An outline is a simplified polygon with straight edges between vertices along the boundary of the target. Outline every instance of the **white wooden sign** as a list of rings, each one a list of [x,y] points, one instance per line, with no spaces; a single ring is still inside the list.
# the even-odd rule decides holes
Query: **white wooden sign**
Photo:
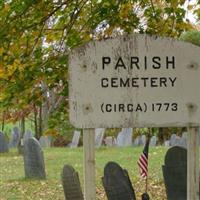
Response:
[[[109,39],[102,41],[97,41],[91,42],[84,46],[76,49],[70,54],[69,72],[70,121],[76,128],[95,128],[100,127],[104,128],[121,127],[157,127],[200,126],[200,48],[194,45],[176,40],[156,37],[152,37],[145,35],[132,35],[130,36],[124,36],[114,39]]]

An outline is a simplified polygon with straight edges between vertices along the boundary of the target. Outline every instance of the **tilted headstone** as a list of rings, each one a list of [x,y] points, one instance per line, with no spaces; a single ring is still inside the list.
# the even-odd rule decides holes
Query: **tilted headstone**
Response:
[[[62,172],[61,176],[62,182],[63,187],[65,196],[65,200],[84,200],[82,190],[80,184],[78,173],[78,172],[75,171],[73,167],[69,165],[65,165]]]
[[[150,146],[156,146],[157,141],[157,137],[156,136],[152,136],[150,140]]]
[[[167,197],[168,200],[186,200],[187,198],[187,150],[184,148],[176,146],[174,146],[167,151],[165,158],[165,163],[162,168],[163,170],[164,182],[165,182]]]
[[[103,128],[96,128],[95,131],[95,145],[98,149],[99,148],[101,147],[105,132],[105,129]]]
[[[1,132],[0,133],[0,153],[5,153],[9,151],[8,143],[6,139],[4,134]]]
[[[74,131],[74,132],[73,136],[72,141],[69,146],[71,147],[69,148],[77,148],[78,146],[81,133],[80,131]]]
[[[42,179],[46,178],[45,167],[43,152],[41,147],[39,143],[36,139],[32,137],[33,138],[26,139],[24,143],[24,152],[23,157],[24,155],[24,161],[25,177],[28,178],[35,178]]]
[[[31,131],[32,130],[27,130],[24,135],[23,140],[24,138],[24,143],[25,141],[26,140],[33,137],[33,135]]]
[[[18,127],[14,127],[12,133],[11,139],[9,144],[9,147],[13,148],[11,147],[17,147],[20,141],[20,131]]]
[[[42,148],[43,147],[44,148],[52,146],[51,145],[51,141],[49,137],[47,136],[41,136],[39,140],[39,142]]]
[[[113,162],[108,162],[104,169],[104,176],[102,179],[103,184],[108,200],[136,200],[135,193],[133,188],[127,171],[122,169],[117,163]]]

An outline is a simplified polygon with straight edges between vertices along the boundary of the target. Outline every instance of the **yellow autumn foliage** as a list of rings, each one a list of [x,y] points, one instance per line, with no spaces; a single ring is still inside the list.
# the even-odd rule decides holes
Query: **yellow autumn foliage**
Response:
[[[52,136],[55,137],[59,135],[58,131],[54,129],[49,129],[45,131],[44,134],[44,135],[48,136]]]

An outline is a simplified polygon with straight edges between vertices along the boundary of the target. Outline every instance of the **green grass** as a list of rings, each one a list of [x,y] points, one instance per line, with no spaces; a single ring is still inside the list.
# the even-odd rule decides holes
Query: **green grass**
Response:
[[[64,148],[50,148],[44,150],[45,163],[46,167],[47,179],[42,181],[36,180],[28,180],[24,178],[23,158],[18,154],[16,149],[13,150],[5,154],[0,154],[0,200],[36,200],[34,199],[43,200],[63,200],[64,197],[62,185],[60,179],[60,175],[64,164],[71,164],[79,173],[82,186],[83,186],[83,149],[81,148],[74,149]],[[134,148],[129,147],[127,148],[107,148],[103,147],[103,148],[96,150],[96,183],[97,199],[106,199],[103,187],[102,188],[101,178],[103,175],[103,171],[105,164],[109,161],[115,161],[128,170],[130,177],[139,200],[142,192],[144,192],[145,185],[144,180],[140,180],[137,163],[138,158],[142,151],[142,147]],[[167,148],[161,147],[150,148],[149,159],[149,192],[152,200],[164,200],[166,199],[161,169]]]

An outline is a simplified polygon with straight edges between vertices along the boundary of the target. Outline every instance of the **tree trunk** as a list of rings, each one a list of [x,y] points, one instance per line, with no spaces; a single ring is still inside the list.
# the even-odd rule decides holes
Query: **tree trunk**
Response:
[[[34,104],[34,125],[35,133],[35,137],[38,138],[39,137],[38,130],[38,123],[37,119],[38,121],[37,116],[37,108]]]
[[[42,124],[43,126],[42,112],[42,104],[39,108],[39,116],[38,121],[39,119],[38,123],[39,127],[38,136],[40,136],[36,139],[39,139],[42,135],[43,129]]]
[[[3,111],[2,122],[2,129],[1,127],[2,133],[4,131],[5,123],[5,111]]]
[[[20,137],[20,141],[18,145],[18,150],[19,154],[23,154],[24,146],[24,140],[23,140],[25,132],[25,117],[22,117],[20,125],[20,133],[21,131]]]

